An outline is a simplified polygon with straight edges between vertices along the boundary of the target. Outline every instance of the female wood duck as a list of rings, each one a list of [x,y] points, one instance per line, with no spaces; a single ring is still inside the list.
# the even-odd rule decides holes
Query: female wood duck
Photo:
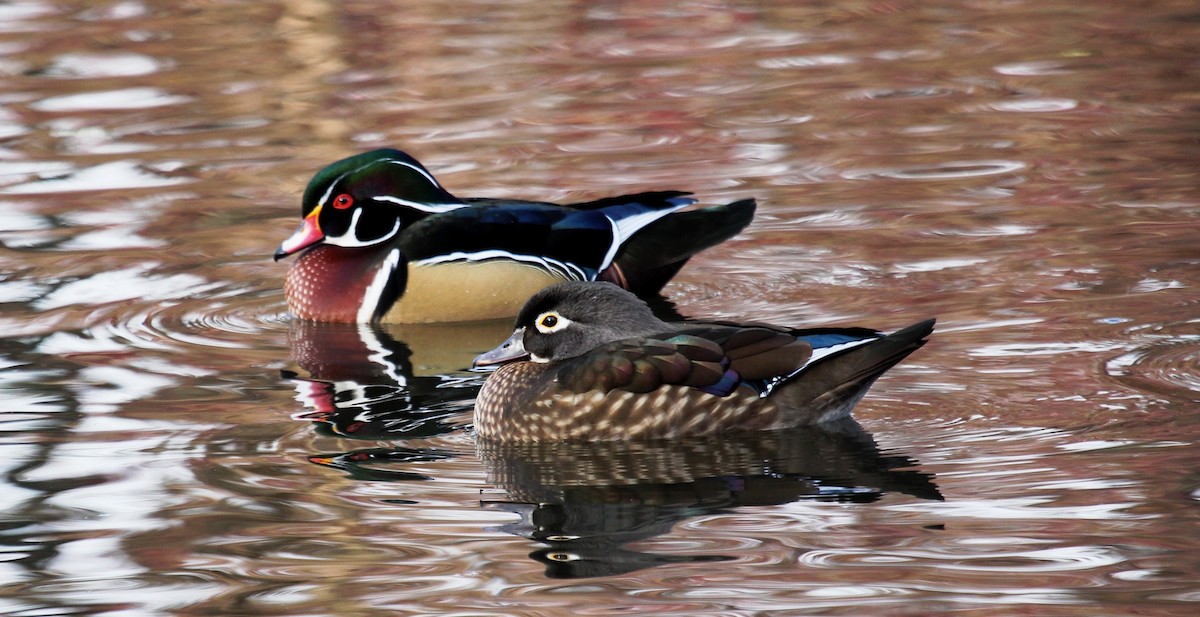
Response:
[[[773,326],[718,323],[669,324],[658,319],[644,302],[625,290],[607,283],[567,282],[547,287],[533,296],[520,312],[513,335],[498,347],[476,358],[475,366],[504,364],[488,377],[476,400],[475,428],[480,438],[515,442],[656,439],[706,435],[734,431],[768,430],[828,422],[846,417],[879,375],[922,346],[935,325],[931,318],[889,335],[863,328],[782,329]]]
[[[301,225],[275,252],[275,260],[304,250],[287,275],[285,293],[291,313],[299,319],[332,322],[372,322],[407,323],[471,321],[514,316],[533,292],[564,280],[607,280],[641,295],[654,294],[696,253],[732,237],[751,221],[756,207],[752,199],[692,211],[675,212],[696,201],[677,191],[642,193],[565,206],[531,201],[455,197],[445,190],[427,169],[405,152],[381,148],[333,163],[314,176],[304,192]]]

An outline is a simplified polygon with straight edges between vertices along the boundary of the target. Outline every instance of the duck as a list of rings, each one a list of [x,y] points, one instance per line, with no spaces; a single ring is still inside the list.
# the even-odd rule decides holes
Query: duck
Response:
[[[486,378],[475,401],[474,430],[480,440],[523,443],[676,439],[748,431],[765,431],[831,423],[845,419],[879,376],[926,343],[936,321],[930,318],[889,334],[862,327],[785,328],[767,324],[722,322],[663,322],[639,297],[611,283],[570,281],[548,286],[532,296],[518,314],[513,333],[502,344],[474,359],[473,367],[497,367]]]
[[[447,191],[427,168],[402,150],[384,148],[358,154],[327,165],[312,178],[302,195],[301,224],[274,252],[275,261],[298,254],[285,279],[284,290],[289,312],[297,319],[321,322],[362,323],[422,323],[479,321],[514,317],[532,293],[561,281],[609,281],[642,296],[656,295],[694,254],[732,238],[751,222],[757,205],[754,199],[680,211],[698,201],[682,191],[650,191],[567,205],[514,199],[458,198]]]

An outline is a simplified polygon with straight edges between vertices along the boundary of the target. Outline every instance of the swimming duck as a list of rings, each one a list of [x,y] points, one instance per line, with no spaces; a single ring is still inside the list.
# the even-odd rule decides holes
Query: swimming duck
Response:
[[[285,293],[290,312],[303,321],[412,323],[473,321],[514,316],[531,294],[556,282],[575,280],[606,280],[642,295],[656,294],[695,253],[724,241],[741,231],[753,217],[756,203],[751,198],[724,205],[678,212],[697,201],[678,191],[647,192],[566,205],[510,199],[459,198],[449,193],[419,161],[398,149],[378,149],[337,161],[318,172],[304,190],[301,226],[275,251],[275,260],[303,251],[286,276]]]
[[[767,430],[830,422],[845,417],[881,374],[923,345],[935,322],[925,320],[888,335],[866,328],[785,329],[767,325],[741,325],[726,323],[666,323],[655,316],[641,298],[606,282],[564,282],[538,291],[519,312],[513,334],[500,346],[475,358],[475,366],[500,365],[486,380],[476,400],[474,428],[482,439],[518,442],[657,439],[707,435],[733,431]]]

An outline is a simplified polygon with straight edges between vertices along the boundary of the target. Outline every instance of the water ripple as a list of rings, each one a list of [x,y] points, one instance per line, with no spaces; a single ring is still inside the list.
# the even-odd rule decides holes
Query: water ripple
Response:
[[[979,161],[958,161],[941,163],[934,165],[892,169],[869,169],[847,170],[842,174],[846,179],[861,180],[880,178],[911,180],[946,180],[989,176],[1016,172],[1026,168],[1025,163],[1018,161],[996,160],[981,160]]]
[[[760,60],[757,65],[766,69],[797,69],[846,65],[854,63],[858,60],[849,55],[833,54],[798,56]]]
[[[224,349],[247,349],[261,346],[261,334],[271,331],[284,335],[289,318],[284,311],[271,311],[261,293],[208,281],[189,275],[180,274],[160,280],[170,285],[156,287],[160,293],[151,293],[139,280],[135,284],[107,286],[105,293],[117,294],[106,300],[107,306],[88,311],[85,318],[91,324],[78,330],[62,328],[46,337],[37,347],[40,353],[64,356],[98,354],[120,354],[131,349],[173,351],[195,348]],[[199,296],[193,300],[180,300],[189,296]]]
[[[626,133],[614,133],[591,134],[588,138],[560,145],[559,149],[565,152],[582,153],[626,152],[632,150],[678,144],[679,139],[675,137],[657,136],[648,136]]]
[[[926,567],[950,570],[1004,573],[1022,572],[1026,573],[1088,570],[1118,564],[1125,560],[1118,552],[1108,547],[1093,546],[1062,547],[1028,550],[986,552],[973,545],[967,552],[945,552],[924,550],[844,549],[812,550],[800,556],[799,563],[816,568],[840,568],[850,566],[878,566],[885,563],[894,565],[919,563]]]
[[[33,308],[40,311],[46,311],[84,303],[92,305],[122,302],[134,300],[159,301],[198,295],[215,289],[218,285],[193,274],[151,274],[153,264],[140,264],[123,269],[98,272],[90,276],[62,284],[33,303]]]
[[[1021,76],[1034,76],[1057,75],[1065,74],[1071,72],[1066,67],[1064,62],[1053,60],[1044,60],[1040,61],[1032,61],[997,65],[994,69],[996,72],[1004,75]]]
[[[1068,111],[1078,108],[1080,104],[1078,100],[1062,98],[1033,98],[1026,99],[996,102],[990,104],[986,107],[994,111],[1025,113],[1042,113]]]
[[[50,97],[32,104],[31,107],[40,111],[51,112],[67,112],[144,109],[174,105],[179,105],[193,101],[193,97],[170,94],[158,88],[144,87]]]
[[[1009,223],[977,226],[967,228],[933,228],[922,233],[932,236],[968,237],[989,237],[1030,235],[1039,231],[1041,227]]]
[[[807,595],[823,599],[834,598],[856,599],[900,595],[906,595],[910,592],[892,587],[885,587],[877,585],[841,585],[818,588],[808,591]]]
[[[128,189],[162,187],[192,182],[191,178],[170,175],[160,170],[131,161],[114,161],[86,168],[66,170],[51,177],[41,178],[28,182],[4,187],[0,192],[6,194],[26,194],[57,193],[114,189]]]
[[[883,99],[898,99],[929,98],[945,96],[956,93],[951,89],[934,86],[925,86],[921,87],[901,88],[874,88],[866,90],[857,95],[849,97],[853,100],[857,98],[872,100]]]
[[[128,336],[129,343],[153,345],[160,341],[192,346],[220,348],[249,348],[260,344],[252,338],[268,330],[283,331],[290,319],[285,312],[264,312],[262,298],[254,294],[228,298],[218,297],[208,298],[200,302],[191,302],[162,307],[136,314],[121,322],[107,324],[108,329],[116,336]]]
[[[1105,374],[1119,382],[1137,389],[1167,395],[1181,396],[1195,401],[1200,387],[1200,336],[1192,335],[1167,338],[1132,350],[1108,360],[1104,366]]]
[[[105,54],[97,53],[69,53],[60,55],[45,72],[46,76],[65,78],[87,78],[120,77],[147,75],[161,70],[166,66],[165,62],[146,55],[126,52]]]

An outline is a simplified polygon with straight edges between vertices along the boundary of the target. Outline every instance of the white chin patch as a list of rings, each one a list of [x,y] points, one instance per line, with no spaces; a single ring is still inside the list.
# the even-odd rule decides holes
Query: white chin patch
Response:
[[[535,354],[530,353],[530,361],[537,363],[548,363],[551,361],[547,358]]]

